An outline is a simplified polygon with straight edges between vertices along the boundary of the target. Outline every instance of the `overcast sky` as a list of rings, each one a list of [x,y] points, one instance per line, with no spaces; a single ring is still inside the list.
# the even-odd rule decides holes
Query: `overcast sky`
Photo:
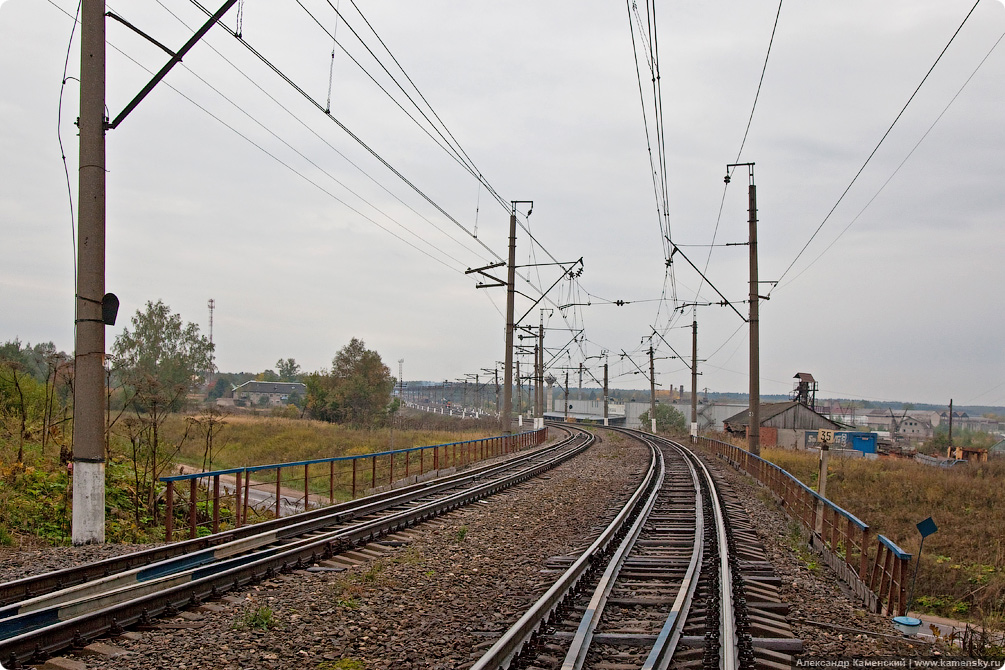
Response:
[[[703,268],[713,239],[719,245],[747,241],[746,172],[724,187],[726,163],[756,162],[761,280],[783,280],[760,305],[762,393],[787,393],[797,372],[812,372],[824,397],[1005,406],[1005,5],[982,0],[928,80],[803,255],[800,254],[973,6],[972,0],[850,1],[785,3],[743,154],[737,159],[779,5],[775,1],[657,2],[657,23],[672,242]],[[393,64],[349,0],[300,0],[330,33],[422,124],[410,121],[296,1],[245,0],[242,37],[455,221],[417,193],[219,26],[107,138],[107,288],[123,303],[108,344],[148,299],[161,301],[208,331],[207,299],[216,299],[214,331],[219,369],[257,371],[293,356],[307,371],[323,367],[353,336],[377,350],[395,374],[402,358],[405,379],[457,379],[503,360],[505,290],[479,289],[464,270],[505,259],[508,211],[419,127],[429,127],[352,34],[354,29],[391,70]],[[517,236],[517,265],[584,259],[583,275],[576,282],[562,280],[549,295],[547,348],[557,350],[584,327],[583,338],[553,363],[557,377],[583,360],[599,375],[605,352],[614,387],[648,387],[646,351],[654,325],[671,345],[655,338],[657,382],[690,386],[688,362],[673,359],[670,347],[689,358],[691,310],[677,305],[720,300],[679,255],[668,281],[629,23],[625,2],[510,0],[355,3],[502,200],[533,200],[533,248],[524,229]],[[73,225],[57,132],[63,138],[72,193],[76,198],[79,29],[74,33],[59,119],[61,81],[77,5],[72,0],[5,0],[0,7],[0,340],[54,341],[60,349],[73,350]],[[714,391],[746,391],[747,327],[732,308],[698,307],[700,385]],[[168,56],[118,22],[108,21],[108,114],[114,118]],[[107,7],[173,49],[205,18],[190,1],[110,2]],[[745,316],[747,247],[714,246],[707,277]],[[517,290],[535,297],[560,276],[555,266],[522,269]],[[645,57],[638,51],[644,91],[652,90]],[[224,24],[237,28],[236,6]],[[540,306],[524,322],[537,326]]]

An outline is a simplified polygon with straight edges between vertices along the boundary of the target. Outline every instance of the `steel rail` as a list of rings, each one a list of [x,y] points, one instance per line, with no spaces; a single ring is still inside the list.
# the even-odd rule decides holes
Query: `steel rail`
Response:
[[[212,535],[164,545],[61,570],[31,576],[0,584],[0,608],[76,585],[89,583],[115,574],[177,557],[190,555],[264,533],[275,532],[281,537],[285,537],[283,530],[291,525],[307,521],[318,521],[321,527],[334,524],[400,504],[406,504],[424,496],[486,476],[550,450],[563,448],[577,437],[567,430],[567,437],[555,444],[524,451],[502,463],[487,464],[425,482],[415,484],[357,499],[301,513],[228,530]]]
[[[276,529],[268,529],[251,536],[131,569],[24,600],[12,605],[0,607],[0,640],[7,636],[3,633],[10,628],[8,622],[17,617],[65,603],[78,602],[83,598],[134,586],[138,583],[151,585],[163,583],[163,579],[288,539],[299,537],[346,522],[352,519],[416,501],[465,484],[471,481],[511,470],[522,462],[546,452],[538,451],[521,459],[511,460],[504,464],[490,466],[475,475],[467,475],[444,482],[429,484],[406,494],[387,497],[368,503],[364,501],[350,510],[351,514],[343,512],[333,512],[297,522],[298,516],[286,517],[286,523]],[[569,443],[564,441],[558,447]]]
[[[435,506],[409,508],[391,516],[365,522],[339,532],[336,537],[315,538],[286,547],[273,548],[265,557],[248,556],[235,559],[232,567],[207,575],[195,572],[190,581],[133,599],[33,630],[0,642],[0,658],[12,665],[34,658],[39,659],[68,647],[179,608],[198,603],[227,591],[294,567],[301,567],[361,542],[368,541],[469,503],[528,480],[585,450],[596,440],[591,434],[587,440],[579,444],[569,444],[567,451],[551,455],[547,460],[529,465],[508,478],[498,478],[436,501]]]
[[[618,428],[612,430],[648,441],[653,437],[658,443],[672,448],[682,455],[688,467],[695,493],[695,534],[688,566],[682,579],[678,592],[672,605],[641,670],[665,670],[670,667],[671,661],[679,643],[694,597],[699,580],[701,566],[704,555],[704,505],[702,500],[699,476],[695,463],[701,464],[690,451],[678,443],[638,431]],[[703,469],[704,480],[709,488],[714,488],[714,484],[707,469]]]
[[[657,472],[658,450],[650,444],[650,462],[646,474],[627,502],[595,541],[582,553],[548,590],[469,670],[506,669],[538,630],[546,623],[552,614],[572,592],[581,579],[599,562],[600,557],[617,538],[631,517],[634,510],[640,505]]]
[[[690,459],[685,458],[695,491],[695,537],[689,564],[674,602],[647,658],[640,670],[665,670],[670,667],[671,660],[680,640],[684,626],[692,604],[699,579],[701,565],[704,555],[704,507],[697,470]]]
[[[711,472],[695,454],[679,443],[637,431],[613,428],[609,430],[635,437],[651,448],[650,469],[632,498],[605,531],[525,614],[472,666],[471,670],[506,669],[573,590],[587,571],[598,566],[597,556],[604,552],[616,525],[625,525],[628,508],[642,507],[630,529],[626,532],[617,550],[612,554],[584,612],[562,665],[561,670],[580,670],[585,666],[592,640],[618,576],[656,503],[665,475],[662,448],[669,448],[680,454],[690,476],[695,496],[695,535],[689,560],[672,605],[643,665],[643,670],[668,670],[678,645],[695,596],[706,551],[705,515],[710,514],[718,547],[717,568],[719,575],[719,665],[722,670],[736,670],[738,666],[738,647],[732,588],[733,579],[724,509]],[[645,489],[650,491],[643,506],[639,499]],[[702,490],[708,492],[710,505],[705,507]],[[652,469],[658,461],[656,474]],[[658,482],[654,488],[648,489],[654,482]]]
[[[655,452],[656,469],[649,495],[631,527],[610,559],[589,603],[573,638],[570,648],[560,670],[580,670],[584,667],[589,649],[593,640],[593,635],[602,615],[620,572],[657,503],[665,477],[665,460],[661,451],[650,441],[646,440],[647,445]]]
[[[700,468],[708,485],[719,553],[718,560],[719,582],[719,657],[721,670],[736,670],[739,666],[739,642],[735,614],[735,606],[732,587],[733,583],[733,571],[730,562],[728,538],[724,509],[714,481],[710,472],[704,462],[691,451],[679,443],[657,436],[659,441],[677,449]]]

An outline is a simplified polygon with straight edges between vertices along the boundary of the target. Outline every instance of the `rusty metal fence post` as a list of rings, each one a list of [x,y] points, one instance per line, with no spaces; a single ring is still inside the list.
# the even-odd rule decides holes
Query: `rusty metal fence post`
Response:
[[[220,475],[216,474],[213,478],[213,532],[214,534],[219,532],[220,520]]]
[[[275,515],[278,519],[281,515],[281,502],[282,498],[281,493],[281,473],[282,467],[276,466],[275,507]]]
[[[197,531],[196,527],[197,521],[197,478],[193,478],[188,481],[190,481],[190,506],[189,513],[190,539],[194,539],[197,535]]]
[[[235,524],[238,528],[242,526],[241,503],[242,477],[243,472],[239,471],[235,474],[236,482],[234,493],[235,517]]]
[[[173,520],[174,480],[167,480],[166,503],[165,534],[165,541],[170,543],[173,539]]]

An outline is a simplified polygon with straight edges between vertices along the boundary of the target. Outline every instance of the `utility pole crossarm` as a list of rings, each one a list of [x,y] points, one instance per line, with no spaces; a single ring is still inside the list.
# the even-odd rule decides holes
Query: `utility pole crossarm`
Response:
[[[477,273],[493,281],[495,283],[489,284],[479,282],[476,286],[477,289],[507,286],[506,282],[494,276],[487,273],[486,271],[500,267],[505,266],[506,262],[498,262],[479,268],[472,269],[470,268],[465,271],[465,274]]]
[[[567,277],[573,270],[565,270],[565,264],[560,264],[563,268],[563,273],[548,289],[544,291],[538,299],[534,301],[530,307],[515,323],[520,323],[533,310],[562,279]],[[582,257],[570,263],[570,267],[574,268],[576,264],[583,265],[583,259]]]
[[[671,259],[676,254],[680,254],[688,263],[720,297],[723,301],[723,306],[729,306],[736,312],[738,316],[745,321],[747,320],[736,308],[734,304],[725,297],[715,286],[681,250],[679,247],[671,242],[673,249],[671,253]]]
[[[115,129],[170,71],[221,18],[238,0],[226,0],[222,7],[210,17],[207,21],[161,69],[106,128]],[[168,49],[154,41],[159,46],[170,54]]]

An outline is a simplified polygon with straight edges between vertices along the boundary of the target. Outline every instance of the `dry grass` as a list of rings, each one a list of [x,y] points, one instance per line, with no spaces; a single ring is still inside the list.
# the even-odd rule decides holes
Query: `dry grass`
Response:
[[[391,431],[387,428],[369,430],[353,428],[313,420],[230,415],[222,418],[225,425],[214,441],[212,468],[216,469],[299,461],[386,451],[391,449]],[[398,429],[393,431],[393,449],[401,449],[471,440],[498,434],[498,430],[481,428],[471,429],[459,421],[455,421],[456,430],[418,428]],[[186,443],[178,457],[178,461],[201,467],[205,450],[205,441],[197,436]],[[177,442],[185,429],[184,418],[179,415],[169,418],[165,431],[168,439]]]
[[[940,529],[925,540],[915,599],[917,608],[959,618],[971,615],[1000,615],[1005,609],[1005,505],[1002,500],[1002,491],[1005,486],[1005,460],[946,469],[931,467],[900,459],[875,460],[832,458],[830,462],[826,496],[916,556],[921,539],[916,524],[931,515]],[[819,459],[815,454],[782,450],[765,450],[762,455],[788,471],[808,485],[816,487]]]

